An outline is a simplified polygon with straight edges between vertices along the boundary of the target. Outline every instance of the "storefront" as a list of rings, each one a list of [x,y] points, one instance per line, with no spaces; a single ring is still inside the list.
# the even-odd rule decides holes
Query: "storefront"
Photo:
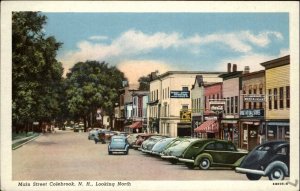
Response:
[[[265,131],[266,141],[279,140],[291,141],[290,140],[290,125],[289,120],[274,120],[270,121],[266,121],[263,123]]]
[[[222,119],[221,121],[220,138],[224,140],[228,140],[233,142],[236,146],[240,147],[239,142],[239,134],[238,123],[238,119]]]
[[[177,136],[180,137],[190,137],[192,133],[191,130],[191,123],[189,122],[180,122],[178,123],[177,124]]]
[[[248,150],[251,150],[256,146],[260,144],[264,141],[264,132],[265,132],[262,125],[262,121],[264,117],[264,109],[242,109],[240,112],[240,126],[241,148]]]

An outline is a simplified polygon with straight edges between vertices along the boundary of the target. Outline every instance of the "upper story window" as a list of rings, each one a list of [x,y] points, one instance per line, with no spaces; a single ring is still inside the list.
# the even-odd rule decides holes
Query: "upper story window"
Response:
[[[283,101],[284,103],[283,98],[283,96],[284,92],[283,87],[280,87],[279,90],[279,108],[282,109],[283,109],[284,105],[283,107]]]
[[[278,101],[277,88],[274,88],[274,93],[273,91],[274,95],[274,109],[278,109],[278,104],[277,103]]]
[[[189,88],[187,87],[182,87],[182,91],[189,91]]]
[[[290,86],[286,86],[286,108],[290,108]]]
[[[272,89],[269,89],[268,92],[268,102],[269,108],[271,111],[272,107]]]

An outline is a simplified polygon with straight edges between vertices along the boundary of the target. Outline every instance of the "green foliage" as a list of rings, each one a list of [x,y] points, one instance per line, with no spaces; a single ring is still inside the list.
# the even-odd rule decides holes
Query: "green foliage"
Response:
[[[95,112],[97,108],[101,108],[109,114],[113,114],[114,104],[118,102],[119,96],[118,91],[122,86],[122,82],[124,79],[124,74],[115,67],[109,67],[107,63],[103,62],[93,61],[82,62],[76,63],[67,75],[66,83],[67,85],[66,92],[68,107],[69,111],[75,116],[86,118],[90,113]]]
[[[50,121],[60,114],[61,109],[59,101],[62,89],[61,89],[63,69],[62,64],[57,61],[56,58],[57,52],[62,44],[56,41],[54,37],[46,37],[42,31],[43,27],[46,23],[46,17],[37,12],[13,12],[12,17],[12,99],[12,110],[13,124],[25,124],[34,121]]]

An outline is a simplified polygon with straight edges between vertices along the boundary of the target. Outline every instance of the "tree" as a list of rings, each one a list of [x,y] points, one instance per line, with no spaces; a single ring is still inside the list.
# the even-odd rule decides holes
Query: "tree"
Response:
[[[145,76],[143,76],[138,79],[139,85],[139,90],[144,91],[149,91],[150,89],[150,82],[156,78],[158,73],[158,71],[154,71],[156,72],[151,72],[151,73]]]
[[[114,110],[114,105],[118,100],[119,96],[118,91],[122,86],[122,82],[125,78],[123,73],[119,71],[116,67],[109,67],[107,63],[103,62],[99,63],[98,61],[87,61],[85,62],[80,62],[76,63],[67,75],[66,83],[67,85],[66,89],[66,93],[68,101],[67,105],[70,113],[76,118],[82,118],[84,121],[85,129],[86,131],[86,121],[88,121],[89,125],[92,125],[90,119],[89,121],[89,116],[94,114],[99,107],[112,117]]]
[[[12,17],[12,116],[13,126],[21,126],[22,129],[31,125],[33,121],[48,122],[54,119],[59,115],[61,110],[59,101],[61,91],[63,68],[61,63],[56,60],[57,51],[61,47],[62,43],[57,42],[55,38],[51,36],[46,38],[42,30],[47,18],[39,12],[13,12]]]

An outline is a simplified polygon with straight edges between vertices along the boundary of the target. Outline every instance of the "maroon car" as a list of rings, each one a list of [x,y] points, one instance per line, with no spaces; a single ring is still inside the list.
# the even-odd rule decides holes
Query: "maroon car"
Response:
[[[143,142],[144,141],[148,139],[150,137],[154,135],[152,134],[139,134],[137,137],[136,141],[135,142],[132,146],[136,151],[139,147],[140,149],[140,147]]]

